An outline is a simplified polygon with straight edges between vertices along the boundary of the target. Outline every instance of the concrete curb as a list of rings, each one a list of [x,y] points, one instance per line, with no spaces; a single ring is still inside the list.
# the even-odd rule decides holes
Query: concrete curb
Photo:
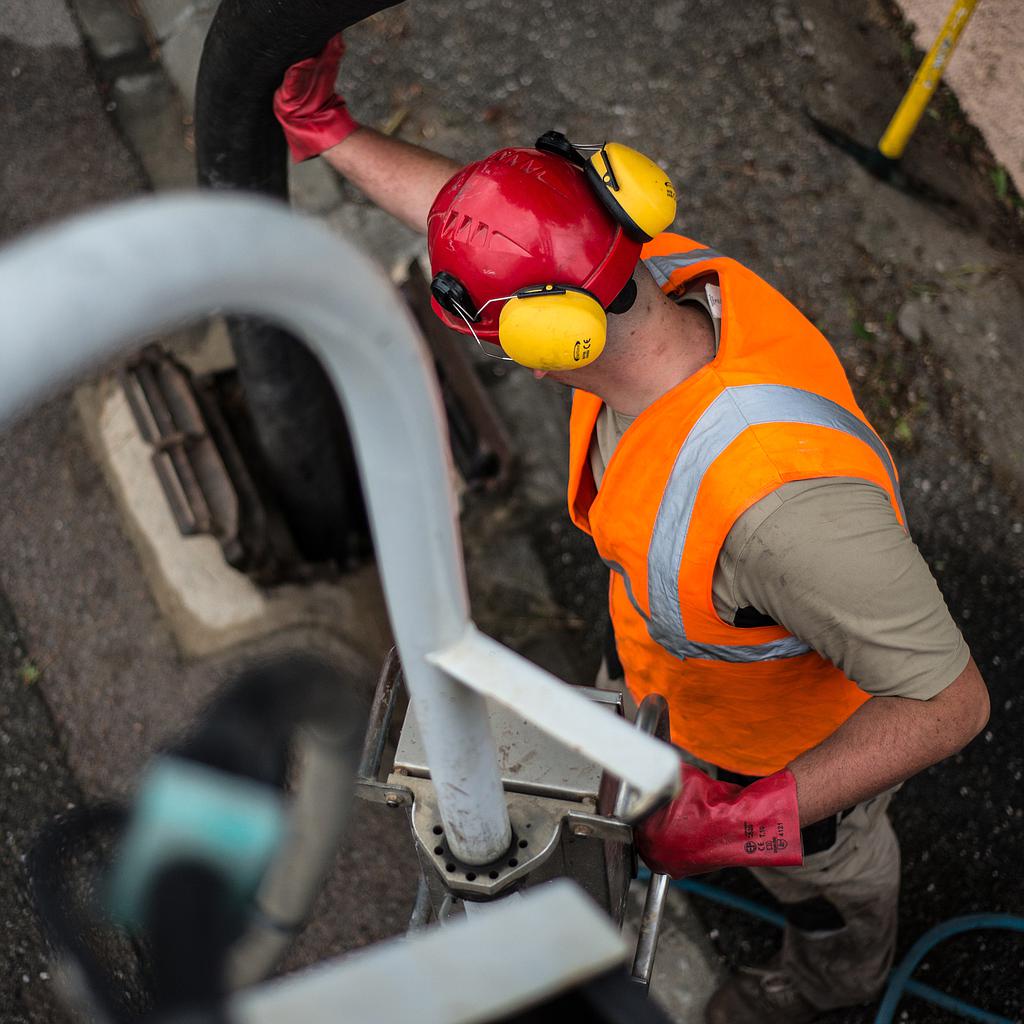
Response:
[[[165,497],[150,466],[151,448],[141,439],[121,387],[108,377],[95,384],[81,386],[75,393],[75,401],[94,454],[121,509],[123,526],[135,545],[152,593],[184,656],[195,659],[217,655],[252,642],[297,629],[324,634],[321,644],[342,664],[358,666],[357,676],[370,681],[392,642],[386,623],[383,594],[374,568],[368,565],[336,584],[316,583],[306,586],[282,586],[266,592],[224,562],[218,543],[210,536],[182,537],[174,522]]]

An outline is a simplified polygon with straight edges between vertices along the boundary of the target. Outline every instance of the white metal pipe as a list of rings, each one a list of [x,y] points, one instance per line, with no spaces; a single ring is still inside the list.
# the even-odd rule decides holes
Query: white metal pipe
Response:
[[[470,863],[485,863],[503,854],[510,840],[510,828],[483,699],[425,661],[427,652],[459,639],[468,621],[468,606],[456,513],[450,493],[450,457],[436,380],[416,325],[385,275],[351,245],[278,204],[247,197],[194,195],[137,201],[81,217],[14,243],[0,257],[0,422],[140,339],[217,311],[266,316],[306,341],[322,360],[340,396],[350,426],[370,512],[376,552],[393,625],[431,769],[447,838],[455,855]]]
[[[669,743],[657,741],[592,701],[581,701],[571,686],[552,681],[552,675],[480,632],[470,623],[458,643],[428,655],[428,659],[456,680],[518,712],[547,733],[627,782],[629,797],[616,812],[625,820],[635,820],[650,812],[658,802],[676,793],[680,779],[678,754]]]

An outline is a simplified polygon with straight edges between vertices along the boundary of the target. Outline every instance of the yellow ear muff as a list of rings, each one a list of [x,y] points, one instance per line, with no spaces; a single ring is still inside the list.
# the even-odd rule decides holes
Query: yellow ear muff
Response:
[[[579,289],[549,284],[522,289],[505,303],[499,317],[499,341],[504,352],[517,363],[532,369],[551,371],[573,370],[594,361],[603,351],[606,339],[606,315],[600,304],[591,294]]]
[[[648,241],[668,227],[675,220],[677,206],[674,186],[663,169],[638,151],[622,144],[609,142],[591,157],[586,168],[588,177],[597,189],[600,197],[622,226],[628,236],[639,242]]]

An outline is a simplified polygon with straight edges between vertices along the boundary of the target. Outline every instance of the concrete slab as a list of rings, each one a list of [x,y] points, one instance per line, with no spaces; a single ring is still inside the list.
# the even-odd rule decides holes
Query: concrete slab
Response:
[[[86,430],[122,511],[127,532],[136,547],[155,598],[183,654],[193,658],[207,657],[292,628],[323,629],[336,643],[362,656],[369,667],[379,665],[391,644],[383,598],[375,573],[370,567],[349,575],[339,584],[315,583],[300,587],[282,586],[266,592],[225,563],[219,544],[209,536],[182,537],[151,465],[152,447],[142,440],[121,387],[110,378],[79,389],[76,399]]]
[[[161,70],[124,75],[116,79],[111,94],[119,122],[135,152],[138,156],[154,189],[159,190],[194,187],[196,179],[193,154],[188,146],[189,130],[181,100]]]
[[[208,13],[216,9],[217,0],[138,0],[139,7],[150,25],[157,39],[163,41],[183,27],[189,20],[197,15]]]
[[[183,336],[172,336],[165,339],[167,346],[172,349],[176,357],[181,361],[197,376],[225,371],[235,367],[235,360],[227,325],[221,316],[211,318],[205,326],[196,331],[188,332]]]

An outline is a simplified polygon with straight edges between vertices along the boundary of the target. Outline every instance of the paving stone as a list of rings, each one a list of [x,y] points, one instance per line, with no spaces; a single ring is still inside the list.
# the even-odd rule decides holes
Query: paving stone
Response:
[[[110,61],[124,58],[130,55],[144,52],[147,46],[145,27],[140,17],[132,11],[126,0],[72,0],[72,6],[79,20],[86,39],[99,61]]]

